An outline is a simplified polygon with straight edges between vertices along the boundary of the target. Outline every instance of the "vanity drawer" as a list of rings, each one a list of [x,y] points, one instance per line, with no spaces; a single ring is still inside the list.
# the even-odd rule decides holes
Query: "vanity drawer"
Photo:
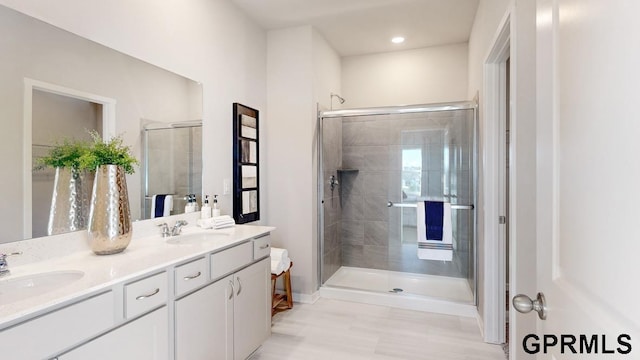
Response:
[[[256,260],[270,255],[271,250],[270,235],[266,233],[266,235],[261,236],[252,240],[253,244],[253,259]]]
[[[15,360],[45,359],[71,345],[79,343],[114,326],[115,322],[115,297],[112,291],[104,293],[43,315],[18,325],[0,331],[0,358]]]
[[[250,263],[253,261],[253,246],[252,242],[247,242],[231,248],[212,254],[210,259],[211,263],[210,269],[211,271],[211,278],[214,280]]]
[[[202,258],[176,267],[174,271],[175,281],[175,296],[177,297],[182,295],[205,284],[207,280],[206,271],[206,258]]]
[[[168,298],[168,281],[166,272],[163,272],[125,285],[124,288],[125,303],[124,301],[125,314],[125,318],[129,319],[149,311],[166,303]]]

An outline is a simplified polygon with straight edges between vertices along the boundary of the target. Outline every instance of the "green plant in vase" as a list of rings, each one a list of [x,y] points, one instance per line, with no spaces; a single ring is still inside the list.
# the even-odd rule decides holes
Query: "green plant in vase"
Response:
[[[81,156],[79,160],[79,164],[82,169],[87,169],[94,170],[103,165],[112,165],[121,166],[127,174],[133,174],[135,171],[134,166],[138,164],[138,160],[132,156],[130,147],[123,144],[123,140],[121,136],[116,136],[105,142],[97,131],[88,131],[93,141],[88,151]]]
[[[77,170],[81,169],[80,159],[85,156],[86,156],[89,151],[89,143],[86,141],[80,141],[68,139],[64,139],[52,147],[46,156],[41,157],[37,159],[37,164],[35,167],[36,170],[40,170],[46,167],[57,168],[69,168]]]
[[[47,167],[55,168],[55,175],[51,198],[51,203],[47,228],[47,234],[52,235],[86,229],[89,211],[89,197],[93,176],[81,168],[80,159],[87,155],[89,151],[89,142],[69,139],[64,139],[53,146],[45,156],[37,159],[35,169],[41,170]]]
[[[95,169],[95,174],[89,218],[88,236],[91,248],[97,255],[107,255],[122,252],[128,245],[132,237],[132,230],[130,208],[125,174],[131,174],[135,172],[134,166],[138,164],[137,160],[131,153],[130,147],[123,144],[123,140],[121,136],[114,137],[105,142],[97,132],[90,131],[93,142],[88,152],[80,158],[80,167],[86,169]]]

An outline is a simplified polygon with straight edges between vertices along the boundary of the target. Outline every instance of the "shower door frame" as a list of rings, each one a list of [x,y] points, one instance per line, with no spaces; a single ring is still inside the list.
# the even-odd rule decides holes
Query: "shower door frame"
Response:
[[[317,159],[317,166],[318,176],[323,181],[317,181],[317,210],[319,218],[317,225],[318,249],[318,268],[317,278],[318,290],[323,284],[322,280],[324,264],[324,190],[323,141],[324,119],[333,118],[379,115],[399,115],[413,113],[419,113],[464,110],[473,110],[473,160],[472,175],[473,191],[472,202],[474,206],[473,213],[473,254],[474,278],[473,305],[478,306],[478,253],[477,234],[478,164],[478,103],[472,101],[412,105],[362,108],[339,110],[317,110],[317,130],[318,136]]]

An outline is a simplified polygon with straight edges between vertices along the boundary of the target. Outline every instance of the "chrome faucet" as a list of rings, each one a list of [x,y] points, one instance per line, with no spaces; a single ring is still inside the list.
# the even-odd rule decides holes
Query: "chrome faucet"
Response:
[[[6,259],[9,256],[20,255],[23,253],[19,252],[13,252],[15,253],[5,254],[0,254],[0,277],[10,275],[10,271],[8,267],[9,265]]]
[[[171,231],[171,236],[175,236],[180,235],[181,231],[183,226],[188,225],[188,222],[184,220],[177,220]]]
[[[156,226],[163,228],[161,229],[162,233],[162,237],[165,238],[171,236],[171,232],[170,232],[167,222],[159,224]]]

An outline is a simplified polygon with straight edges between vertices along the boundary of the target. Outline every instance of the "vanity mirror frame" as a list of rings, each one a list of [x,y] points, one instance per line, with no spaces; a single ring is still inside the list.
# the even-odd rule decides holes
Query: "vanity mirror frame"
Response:
[[[233,105],[233,182],[233,216],[236,223],[241,224],[256,221],[260,219],[259,172],[259,111],[244,105],[235,102]]]

